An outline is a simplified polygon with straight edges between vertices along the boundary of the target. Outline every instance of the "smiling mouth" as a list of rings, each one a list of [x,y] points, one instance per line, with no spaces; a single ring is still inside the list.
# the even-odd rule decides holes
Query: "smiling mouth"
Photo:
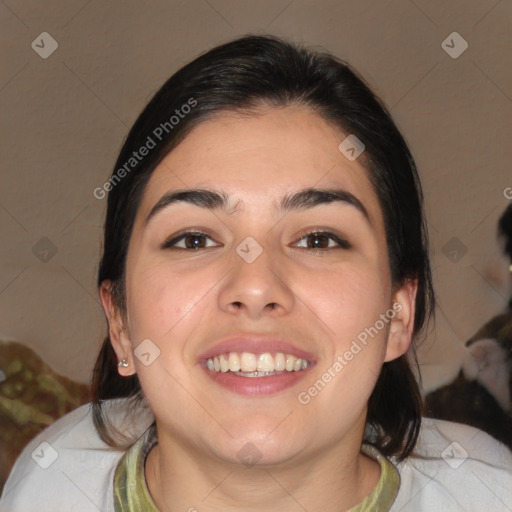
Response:
[[[242,377],[247,377],[251,378],[260,377],[266,377],[285,374],[292,372],[299,372],[306,369],[311,366],[311,362],[305,359],[298,358],[292,355],[279,352],[273,354],[269,352],[258,354],[247,352],[230,352],[211,357],[206,360],[206,366],[210,371],[218,373],[230,373]]]

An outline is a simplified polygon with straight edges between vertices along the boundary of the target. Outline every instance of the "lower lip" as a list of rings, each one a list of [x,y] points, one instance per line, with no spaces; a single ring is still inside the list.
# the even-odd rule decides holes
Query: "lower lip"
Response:
[[[206,366],[203,366],[204,371],[207,373],[208,377],[221,386],[235,393],[246,395],[265,395],[279,392],[291,387],[304,378],[308,373],[312,366],[300,371],[286,372],[279,375],[275,375],[259,377],[244,377],[236,375],[231,372],[218,372],[209,370]]]

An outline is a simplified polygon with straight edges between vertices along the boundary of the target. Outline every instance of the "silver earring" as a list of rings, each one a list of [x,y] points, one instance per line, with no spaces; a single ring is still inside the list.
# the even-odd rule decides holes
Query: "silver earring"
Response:
[[[118,363],[118,367],[128,367],[129,365],[125,358],[124,358]]]

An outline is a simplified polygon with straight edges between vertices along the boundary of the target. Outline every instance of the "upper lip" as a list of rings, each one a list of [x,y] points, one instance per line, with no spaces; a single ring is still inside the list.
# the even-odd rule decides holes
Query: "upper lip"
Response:
[[[312,353],[294,346],[293,344],[277,337],[255,334],[235,334],[221,340],[203,352],[199,354],[198,358],[200,361],[231,352],[238,352],[236,353],[248,352],[256,354],[282,352],[280,353],[289,354],[295,357],[313,362],[314,358]]]

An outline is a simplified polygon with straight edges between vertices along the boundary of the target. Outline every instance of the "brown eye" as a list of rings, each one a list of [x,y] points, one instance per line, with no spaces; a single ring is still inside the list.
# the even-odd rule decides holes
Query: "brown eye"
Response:
[[[332,249],[339,248],[348,249],[352,247],[347,241],[340,238],[335,234],[328,232],[312,232],[304,235],[295,246],[313,250],[324,249]]]
[[[180,235],[170,240],[161,247],[165,249],[172,248],[182,249],[189,250],[196,250],[208,248],[217,246],[209,236],[203,233],[195,232],[189,232]]]

